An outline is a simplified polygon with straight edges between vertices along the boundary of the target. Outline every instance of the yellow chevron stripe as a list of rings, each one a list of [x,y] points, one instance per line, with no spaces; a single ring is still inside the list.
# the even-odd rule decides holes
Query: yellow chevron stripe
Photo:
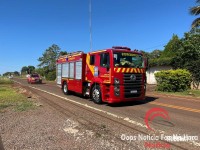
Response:
[[[94,75],[94,66],[90,65],[90,56],[91,55],[87,54],[86,59],[86,63],[93,75]]]
[[[126,73],[129,73],[130,68],[127,68]]]
[[[131,68],[130,72],[132,73],[133,72],[133,68]]]
[[[122,68],[118,68],[117,71],[119,73],[121,69]]]
[[[140,68],[114,68],[114,72],[120,73],[121,72],[121,73],[145,73],[145,70],[144,69],[140,69]],[[86,60],[89,61],[89,60]],[[92,69],[93,70],[94,68]],[[92,67],[94,67],[92,66]]]
[[[145,73],[143,68],[142,70],[141,68],[143,74],[144,73]]]

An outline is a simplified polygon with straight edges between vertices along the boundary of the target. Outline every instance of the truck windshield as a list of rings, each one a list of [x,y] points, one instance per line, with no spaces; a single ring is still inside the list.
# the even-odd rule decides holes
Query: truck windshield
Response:
[[[142,68],[144,67],[144,63],[142,55],[138,54],[136,54],[128,52],[114,52],[114,66],[117,67],[129,67]]]

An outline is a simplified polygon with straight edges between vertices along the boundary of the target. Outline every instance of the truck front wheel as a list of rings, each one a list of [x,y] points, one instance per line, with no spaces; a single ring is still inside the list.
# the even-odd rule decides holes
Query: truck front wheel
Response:
[[[92,89],[92,96],[91,94],[92,98],[92,99],[94,103],[101,104],[102,103],[101,90],[99,85],[94,85]]]
[[[64,81],[63,88],[63,92],[66,96],[67,95],[69,94],[68,87],[67,83],[65,82]]]

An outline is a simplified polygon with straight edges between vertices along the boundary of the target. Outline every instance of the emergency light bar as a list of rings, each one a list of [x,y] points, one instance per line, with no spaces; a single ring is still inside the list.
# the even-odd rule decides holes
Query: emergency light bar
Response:
[[[72,52],[67,54],[68,56],[71,55],[69,56],[73,55],[80,54],[84,52],[82,51],[75,51],[77,52]]]
[[[132,50],[128,47],[116,46],[111,47],[114,49],[121,49],[128,50]]]

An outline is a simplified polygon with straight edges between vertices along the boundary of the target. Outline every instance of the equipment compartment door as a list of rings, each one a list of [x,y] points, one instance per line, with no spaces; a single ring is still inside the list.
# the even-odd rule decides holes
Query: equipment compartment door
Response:
[[[61,71],[62,66],[63,65],[59,64],[57,66],[57,84],[61,84],[61,80],[62,70]]]
[[[81,93],[82,93],[82,61],[77,61],[75,64],[75,75],[76,83],[74,88],[76,92]]]

